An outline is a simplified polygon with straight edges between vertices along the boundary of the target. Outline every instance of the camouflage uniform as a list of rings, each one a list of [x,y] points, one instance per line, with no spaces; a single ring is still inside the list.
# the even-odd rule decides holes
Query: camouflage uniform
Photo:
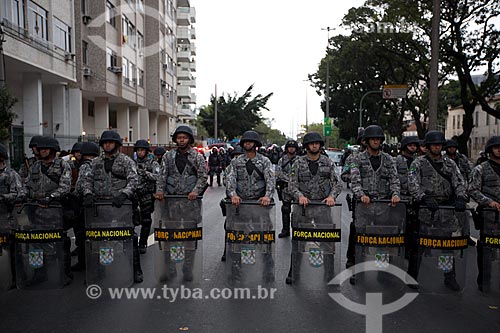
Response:
[[[243,200],[256,200],[262,197],[267,197],[272,198],[275,187],[275,177],[272,165],[268,158],[260,154],[258,154],[251,160],[245,155],[241,155],[231,161],[231,169],[227,177],[228,178],[226,192],[229,197],[238,196]],[[260,172],[255,171],[249,174],[247,170],[247,163],[253,163],[254,167]]]
[[[292,195],[289,192],[289,187],[290,175],[292,164],[297,157],[296,155],[293,155],[291,159],[288,154],[284,154],[279,160],[276,166],[276,182],[278,197],[282,203],[281,209],[282,223],[282,232],[278,235],[281,237],[288,236],[290,232],[290,221]]]
[[[4,167],[6,168],[0,169],[0,193],[1,201],[9,204],[13,204],[16,200],[24,197],[24,191],[21,178],[18,173],[8,167]]]
[[[19,175],[24,181],[27,179],[29,172],[29,170],[36,161],[37,160],[36,157],[33,156],[29,158],[24,158],[24,160],[19,170]]]
[[[401,199],[408,200],[411,198],[408,185],[408,177],[410,166],[414,159],[413,157],[409,157],[401,155],[398,155],[395,159],[398,177],[400,182],[400,189]]]
[[[136,191],[136,195],[140,209],[141,219],[141,232],[139,240],[139,246],[143,247],[147,247],[147,241],[150,231],[152,222],[151,215],[154,209],[154,200],[153,195],[155,191],[156,182],[160,174],[160,164],[152,159],[146,157],[142,159],[138,158],[136,161],[137,165],[139,180],[138,186]]]
[[[498,212],[494,212],[490,210],[484,211],[481,209],[486,207],[493,202],[500,202],[500,165],[490,160],[480,164],[473,169],[471,175],[471,180],[469,184],[469,194],[478,204],[478,214],[475,219],[476,228],[480,230],[481,237],[477,244],[477,257],[478,273],[477,282],[481,292],[484,288],[488,288],[490,283],[492,270],[492,262],[495,260],[498,250],[484,245],[483,240],[485,235],[500,237],[500,228],[498,224]]]
[[[449,158],[455,162],[463,177],[466,182],[470,180],[470,178],[472,170],[471,164],[465,155],[462,154],[457,152],[454,158],[450,157],[452,156],[447,155]]]

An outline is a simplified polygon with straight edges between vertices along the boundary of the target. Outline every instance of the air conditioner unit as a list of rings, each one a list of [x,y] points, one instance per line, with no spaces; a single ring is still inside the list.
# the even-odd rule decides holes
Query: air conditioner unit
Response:
[[[90,22],[91,18],[92,19],[91,17],[87,15],[83,15],[82,18],[82,20],[85,26],[86,25]]]
[[[168,64],[163,64],[162,66],[164,70],[167,70],[168,68]]]
[[[90,68],[86,67],[84,67],[83,70],[83,75],[84,77],[88,77],[92,76],[92,73]]]
[[[65,53],[65,61],[69,61],[74,59],[75,55],[76,54],[69,53]]]
[[[116,74],[121,74],[122,72],[122,68],[117,66],[114,66],[107,68],[112,72]]]

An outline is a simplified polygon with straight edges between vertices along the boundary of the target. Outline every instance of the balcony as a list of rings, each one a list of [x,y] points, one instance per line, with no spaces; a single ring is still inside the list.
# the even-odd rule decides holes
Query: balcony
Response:
[[[196,72],[196,63],[194,60],[190,62],[190,68],[192,72]]]
[[[190,19],[192,24],[196,23],[196,11],[194,7],[191,7],[190,10]]]
[[[186,99],[190,101],[192,96],[191,89],[189,86],[183,85],[178,85],[177,88],[177,97],[182,99]]]
[[[177,29],[177,40],[178,44],[190,44],[191,37],[191,33],[189,28],[188,27],[178,26]]]
[[[178,51],[177,56],[177,61],[180,62],[186,62],[186,63],[190,61],[191,57],[191,55],[192,51],[188,48],[186,49],[181,50],[183,51]]]
[[[177,115],[183,117],[195,118],[196,117],[195,113],[191,108],[189,105],[183,104],[178,104],[177,107]]]
[[[190,68],[189,67],[185,67],[185,64],[179,64],[181,65],[177,67],[177,76],[178,80],[190,80],[191,76],[192,77]]]
[[[196,39],[196,29],[193,27],[191,27],[190,30],[191,35],[191,39]]]
[[[191,22],[191,13],[190,8],[184,7],[179,7],[177,11],[177,25],[180,26],[189,26]]]
[[[178,0],[177,5],[177,7],[190,7],[190,0]]]
[[[195,56],[196,54],[196,45],[193,43],[192,42],[190,48],[191,51],[191,55]]]

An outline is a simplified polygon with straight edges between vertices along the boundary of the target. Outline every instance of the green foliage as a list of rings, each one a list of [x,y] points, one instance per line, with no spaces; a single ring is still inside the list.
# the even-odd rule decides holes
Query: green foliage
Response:
[[[0,86],[0,141],[7,141],[10,137],[10,128],[13,121],[17,116],[12,110],[13,106],[17,103],[18,99],[11,95],[6,86]]]
[[[260,122],[254,129],[256,132],[260,134],[263,144],[276,144],[280,146],[284,145],[286,143],[287,137],[280,131],[276,129],[273,129],[263,122]]]

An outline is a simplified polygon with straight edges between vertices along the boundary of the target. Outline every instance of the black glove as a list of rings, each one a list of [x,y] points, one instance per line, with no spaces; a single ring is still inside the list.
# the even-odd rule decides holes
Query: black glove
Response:
[[[458,212],[465,212],[466,208],[466,203],[464,199],[462,198],[457,198],[455,201],[455,210]]]
[[[93,204],[93,198],[92,194],[86,194],[83,199],[83,206],[88,208],[89,206],[90,208]]]
[[[435,199],[431,197],[425,196],[424,195],[423,201],[429,210],[433,212],[437,211],[439,209],[439,205]]]
[[[113,197],[112,202],[112,206],[119,208],[121,207],[127,198],[127,195],[123,193],[119,193],[119,194]]]
[[[44,206],[49,206],[53,198],[49,196],[50,197],[45,197],[37,200],[39,205]]]

